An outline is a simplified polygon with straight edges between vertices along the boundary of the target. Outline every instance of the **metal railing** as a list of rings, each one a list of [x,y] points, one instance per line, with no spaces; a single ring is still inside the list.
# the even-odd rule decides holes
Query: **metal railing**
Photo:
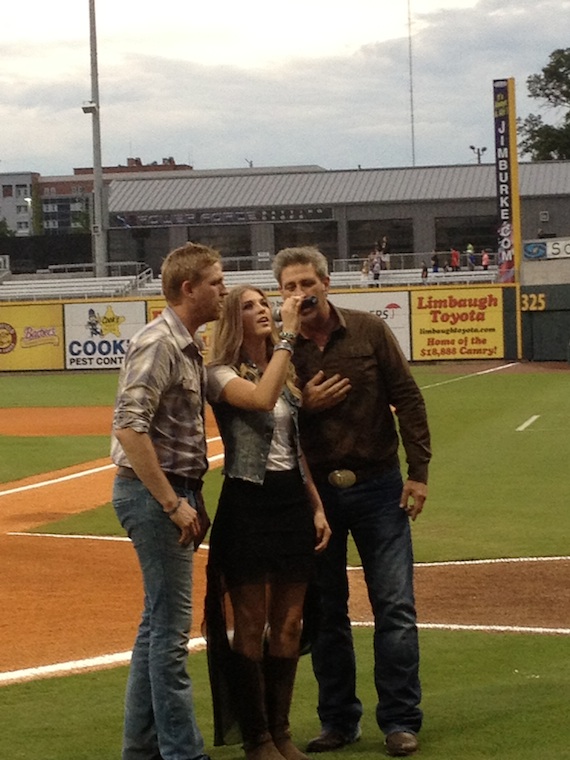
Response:
[[[128,276],[137,277],[142,273],[150,269],[145,262],[131,261],[114,261],[112,262],[107,262],[103,265],[104,275],[109,277],[116,276]],[[96,265],[90,261],[85,263],[69,264],[59,264],[49,265],[47,269],[50,274],[67,274],[76,275],[83,272],[90,276],[96,277]]]
[[[439,270],[450,269],[450,251],[432,251],[430,252],[404,253],[389,253],[386,265],[386,270],[400,270],[421,269],[425,263],[432,270],[431,260],[435,253],[438,257]],[[343,259],[333,259],[330,264],[331,272],[340,272],[361,271],[364,265],[368,260],[368,256],[363,257],[354,257]],[[481,269],[481,253],[474,253],[474,264],[470,264],[468,252],[460,252],[460,268],[469,271],[476,269]],[[491,265],[495,265],[497,258],[495,252],[488,251]]]

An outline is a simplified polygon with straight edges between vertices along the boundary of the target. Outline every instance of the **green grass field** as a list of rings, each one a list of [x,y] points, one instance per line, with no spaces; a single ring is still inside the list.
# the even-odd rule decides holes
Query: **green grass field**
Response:
[[[33,407],[104,406],[113,404],[117,383],[118,371],[89,372],[77,371],[75,372],[31,373],[4,374],[0,379],[2,406],[8,408],[16,407],[23,408]]]
[[[34,373],[3,375],[0,379],[0,396],[4,408],[30,408],[32,416],[34,407],[105,406],[113,404],[117,383],[117,372],[90,373],[86,372],[57,372],[52,374]],[[44,438],[14,437],[0,436],[0,484],[25,477],[104,457],[109,454],[109,436],[99,436]]]
[[[499,372],[476,376],[474,364],[414,367],[414,372],[425,397],[432,431],[434,458],[430,474],[430,492],[424,513],[413,526],[417,561],[498,557],[567,555],[570,515],[566,502],[570,369],[513,375]],[[570,674],[567,636],[421,631],[425,726],[421,735],[423,760],[460,757],[464,760],[548,760],[569,757],[567,720]],[[112,670],[0,687],[0,757],[12,760],[107,760],[120,757],[122,706],[126,667]],[[112,404],[116,375],[59,375],[0,377],[0,390],[5,406],[54,405]],[[0,439],[0,481],[13,480],[18,463],[52,470],[74,462],[90,461],[99,443],[108,452],[108,439],[74,441],[70,448],[60,439],[48,439],[33,447],[23,439]],[[362,741],[338,753],[348,760],[372,760],[384,755],[375,722],[370,630],[355,630],[359,675],[359,692],[365,707]],[[211,748],[212,718],[205,655],[199,654],[190,657],[199,723],[213,760],[230,760],[243,757],[239,747]],[[316,689],[308,658],[302,658],[291,723],[301,745],[317,732]],[[119,532],[112,509],[108,506],[42,528],[50,532],[95,533]],[[220,470],[209,474],[207,501],[212,511],[220,483]],[[524,430],[516,430],[536,414],[538,418]]]
[[[424,727],[420,736],[422,745],[418,759],[433,760],[456,758],[463,760],[551,760],[567,758],[567,700],[570,675],[567,638],[425,631],[421,632]],[[0,757],[13,760],[116,760],[120,757],[124,689],[128,669],[122,668],[0,687]],[[384,756],[381,737],[374,719],[375,695],[372,682],[371,630],[354,631],[359,671],[358,691],[365,707],[362,741],[330,756],[347,760],[376,760]],[[198,721],[212,760],[237,760],[243,756],[239,746],[212,748],[212,716],[205,653],[191,655],[188,666],[192,675]],[[294,739],[302,746],[319,731],[315,708],[317,695],[308,657],[303,657],[300,664],[291,718]]]
[[[494,373],[475,376],[476,366],[469,364],[468,369],[421,365],[413,369],[422,388],[429,415],[434,456],[430,471],[429,497],[423,514],[413,525],[416,559],[421,561],[567,554],[570,514],[566,504],[567,461],[561,453],[569,450],[570,436],[567,422],[570,417],[569,370],[518,374]],[[0,437],[0,483],[108,455],[108,436],[92,436],[88,438],[33,439]],[[65,405],[73,395],[73,405],[112,404],[115,392],[116,374],[26,375],[0,378],[0,390],[7,406],[25,406],[26,399],[45,400],[45,406]],[[219,470],[208,475],[207,500],[209,511],[213,514],[220,482]],[[80,532],[82,519],[72,518],[56,527],[63,532]],[[110,520],[87,516],[99,524],[98,532],[112,532],[113,514]],[[522,432],[516,430],[535,414],[539,418]],[[350,561],[357,564],[358,557],[351,552]]]

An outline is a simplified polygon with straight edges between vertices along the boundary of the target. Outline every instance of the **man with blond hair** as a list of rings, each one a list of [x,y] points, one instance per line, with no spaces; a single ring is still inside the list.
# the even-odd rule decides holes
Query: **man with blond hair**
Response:
[[[141,568],[145,593],[143,614],[133,650],[126,695],[122,759],[130,760],[206,760],[203,740],[195,719],[191,681],[186,669],[187,651],[190,630],[193,551],[197,548],[208,527],[201,491],[203,476],[207,469],[204,411],[204,372],[200,341],[195,333],[202,324],[218,318],[226,292],[219,253],[205,246],[190,243],[169,253],[161,268],[163,291],[167,304],[161,315],[141,329],[131,340],[119,378],[113,423],[112,458],[117,467],[112,499],[118,518],[132,540]]]

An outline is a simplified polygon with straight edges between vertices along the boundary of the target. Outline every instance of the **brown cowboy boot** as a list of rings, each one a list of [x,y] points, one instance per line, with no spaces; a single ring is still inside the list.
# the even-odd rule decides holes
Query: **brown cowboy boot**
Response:
[[[265,685],[266,693],[265,697],[267,709],[268,726],[275,745],[280,754],[287,760],[308,760],[307,756],[300,751],[292,742],[289,721],[289,715],[298,660],[299,659],[276,657],[267,654],[264,659]]]
[[[267,714],[265,704],[265,691],[264,676],[261,662],[254,661],[237,652],[232,652],[232,689],[234,705],[237,713],[243,740],[243,746],[247,760],[283,760],[283,756],[278,752],[268,729]]]

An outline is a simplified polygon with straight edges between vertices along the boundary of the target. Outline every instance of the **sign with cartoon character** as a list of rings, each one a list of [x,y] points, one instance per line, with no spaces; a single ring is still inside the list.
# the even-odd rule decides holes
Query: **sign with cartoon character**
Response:
[[[146,306],[144,302],[113,302],[87,302],[83,304],[65,304],[65,357],[67,369],[100,369],[121,368],[130,338],[146,324]]]

